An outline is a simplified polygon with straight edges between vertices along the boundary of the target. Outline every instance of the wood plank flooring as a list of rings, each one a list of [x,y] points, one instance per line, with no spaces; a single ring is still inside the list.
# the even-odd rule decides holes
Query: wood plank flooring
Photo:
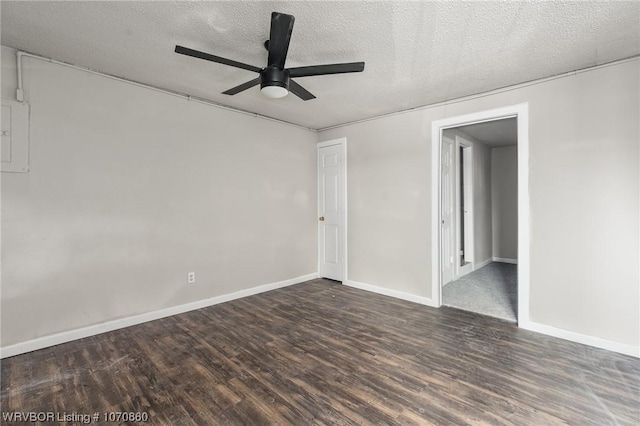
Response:
[[[1,408],[3,412],[23,411],[89,414],[120,411],[149,413],[149,424],[300,425],[321,424],[344,425],[371,424],[472,425],[638,425],[640,421],[640,360],[518,329],[511,323],[449,308],[435,309],[343,286],[325,279],[313,281],[5,359],[1,365]]]

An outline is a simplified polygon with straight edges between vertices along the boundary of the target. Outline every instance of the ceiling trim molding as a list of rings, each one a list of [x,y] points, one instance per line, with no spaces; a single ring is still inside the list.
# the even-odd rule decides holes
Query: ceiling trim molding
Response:
[[[28,57],[90,73],[139,87],[182,98],[188,101],[195,102],[229,111],[246,115],[298,128],[317,133],[317,129],[311,128],[279,119],[263,115],[249,111],[224,105],[202,98],[201,98],[144,83],[105,73],[81,66],[61,61],[20,50],[16,50],[18,77],[19,83],[22,79],[21,72],[21,57]],[[19,87],[18,90],[23,92],[23,88]]]
[[[640,55],[635,55],[630,57],[605,63],[598,65],[567,72],[544,78],[533,80],[488,91],[436,103],[417,107],[363,119],[317,129],[316,132],[321,132],[370,121],[392,116],[404,114],[411,112],[429,109],[458,103],[481,98],[539,84],[550,81],[604,68],[629,62],[640,61]]]
[[[613,61],[603,64],[571,71],[540,79],[525,82],[455,99],[421,106],[399,111],[321,128],[312,128],[253,112],[220,104],[206,99],[152,85],[105,73],[81,66],[53,59],[21,50],[16,50],[17,62],[20,63],[22,57],[28,57],[71,68],[111,79],[136,86],[156,91],[206,105],[286,125],[317,133],[392,116],[449,105],[485,97],[535,85],[554,80],[629,62],[640,61],[640,55],[635,55],[631,57]],[[20,80],[20,74],[17,79]]]

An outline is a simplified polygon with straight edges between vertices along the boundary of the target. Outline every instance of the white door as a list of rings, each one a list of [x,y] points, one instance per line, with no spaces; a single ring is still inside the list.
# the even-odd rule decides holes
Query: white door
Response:
[[[454,255],[453,251],[455,246],[454,241],[453,223],[454,217],[454,199],[453,195],[454,185],[454,172],[455,168],[453,163],[454,157],[454,140],[443,136],[442,141],[441,168],[441,182],[442,186],[441,191],[441,258],[442,286],[451,281],[453,277]]]
[[[345,147],[344,140],[326,142],[318,144],[318,265],[320,277],[342,281],[344,268],[345,196]]]

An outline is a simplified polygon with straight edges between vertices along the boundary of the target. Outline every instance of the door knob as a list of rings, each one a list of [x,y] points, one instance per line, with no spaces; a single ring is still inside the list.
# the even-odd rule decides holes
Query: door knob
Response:
[[[324,221],[325,220],[324,216],[320,216],[322,217],[319,217],[319,221]]]

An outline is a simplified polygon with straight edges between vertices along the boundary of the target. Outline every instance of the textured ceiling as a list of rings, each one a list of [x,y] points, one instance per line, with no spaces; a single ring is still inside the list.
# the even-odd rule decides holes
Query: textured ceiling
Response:
[[[508,2],[357,2],[284,1],[280,2],[138,2],[31,2],[13,2],[2,0],[1,5],[1,43],[7,46],[248,111],[317,129],[435,103],[633,56],[640,54],[640,2]],[[305,102],[292,95],[279,100],[271,100],[261,96],[258,86],[234,96],[220,94],[225,90],[256,77],[255,73],[176,54],[172,51],[177,44],[261,67],[266,64],[267,54],[261,43],[268,38],[271,11],[293,14],[296,19],[286,67],[365,60],[366,67],[363,73],[298,78],[299,83],[316,95],[317,99]]]

